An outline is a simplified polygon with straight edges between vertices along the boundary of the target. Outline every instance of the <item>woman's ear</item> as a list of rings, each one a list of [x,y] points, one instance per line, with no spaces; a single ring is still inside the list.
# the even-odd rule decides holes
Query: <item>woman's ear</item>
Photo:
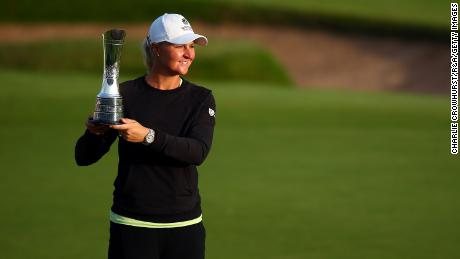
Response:
[[[159,45],[157,44],[152,44],[151,47],[151,49],[154,55],[158,57],[159,55]]]

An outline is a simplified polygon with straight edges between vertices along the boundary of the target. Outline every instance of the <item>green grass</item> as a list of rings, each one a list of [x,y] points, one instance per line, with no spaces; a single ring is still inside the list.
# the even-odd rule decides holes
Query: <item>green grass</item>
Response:
[[[382,20],[401,23],[412,23],[436,26],[448,26],[450,11],[450,1],[443,0],[439,1],[427,0],[407,0],[403,1],[397,0],[380,1],[374,0],[354,0],[348,1],[338,0],[326,1],[304,0],[287,0],[283,1],[273,0],[219,0],[219,2],[229,3],[236,3],[262,7],[270,7],[274,9],[294,10],[306,13],[317,13],[321,14],[357,17],[370,20]]]
[[[203,20],[214,23],[225,22],[231,22],[269,24],[285,24],[304,27],[309,26],[318,26],[350,31],[363,31],[376,34],[384,33],[391,34],[397,34],[405,37],[419,35],[443,38],[449,27],[450,2],[443,0],[439,1],[427,0],[408,0],[404,1],[392,0],[388,1],[364,0],[341,1],[337,0],[329,1],[297,0],[278,1],[272,0],[198,0],[152,1],[132,0],[128,2],[120,0],[114,0],[108,5],[102,1],[94,1],[84,0],[72,3],[72,7],[52,0],[48,0],[37,2],[29,0],[21,0],[12,2],[3,3],[0,13],[0,21],[11,22],[89,22],[100,21],[147,22],[167,11],[181,13],[192,20]],[[34,7],[40,8],[40,13]]]
[[[268,50],[254,43],[238,41],[224,41],[216,39],[210,39],[213,43],[204,48],[196,47],[196,58],[189,75],[191,79],[223,80],[268,82],[287,85],[291,84],[291,80],[284,69]],[[73,71],[95,73],[102,75],[103,67],[102,39],[84,40],[61,40],[27,43],[18,43],[0,44],[0,68],[9,69],[48,71],[60,72],[67,71]],[[140,43],[132,39],[127,39],[122,52],[120,74],[131,76],[145,73],[146,69],[143,64]]]
[[[255,87],[251,84],[215,82],[203,83],[213,89],[217,102],[217,124],[212,152],[200,170],[200,188],[203,198],[204,218],[207,229],[207,258],[234,259],[372,258],[392,259],[421,258],[457,258],[460,235],[457,216],[460,212],[458,158],[449,154],[448,98],[402,94],[307,90],[278,87]],[[4,71],[0,72],[1,82],[0,107],[2,122],[0,130],[0,160],[2,167],[0,178],[1,207],[0,212],[0,248],[3,258],[105,258],[108,233],[108,213],[111,202],[112,183],[116,168],[116,148],[94,166],[78,168],[73,161],[73,145],[84,129],[83,122],[93,108],[101,77],[93,74],[54,74]]]

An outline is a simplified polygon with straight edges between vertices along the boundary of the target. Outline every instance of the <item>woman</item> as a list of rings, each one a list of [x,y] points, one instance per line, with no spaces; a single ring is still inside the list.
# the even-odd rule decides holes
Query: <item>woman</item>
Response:
[[[205,159],[211,147],[215,122],[215,102],[211,91],[180,78],[186,75],[195,57],[194,44],[207,45],[206,37],[194,33],[191,26],[183,16],[176,14],[164,14],[153,22],[144,43],[144,56],[148,71],[147,75],[120,84],[120,92],[123,98],[124,114],[121,125],[103,126],[86,122],[87,129],[83,136],[77,141],[75,154],[77,165],[89,165],[99,160],[109,149],[114,140],[119,137],[118,147],[119,155],[118,174],[114,183],[113,203],[110,215],[110,237],[108,259],[122,258],[193,259],[204,258],[205,242],[205,231],[202,221],[197,168]]]

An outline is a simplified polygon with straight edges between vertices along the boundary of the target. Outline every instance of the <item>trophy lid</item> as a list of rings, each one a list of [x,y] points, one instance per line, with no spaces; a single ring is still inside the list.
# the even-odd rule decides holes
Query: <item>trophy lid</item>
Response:
[[[126,35],[125,31],[121,29],[112,29],[110,30],[109,30],[104,33],[103,34],[104,42],[110,41],[114,41],[115,42],[119,41],[120,44],[123,44],[124,39]]]

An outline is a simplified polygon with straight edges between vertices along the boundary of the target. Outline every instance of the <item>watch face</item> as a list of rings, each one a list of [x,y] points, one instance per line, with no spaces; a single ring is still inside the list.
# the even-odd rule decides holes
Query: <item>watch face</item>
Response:
[[[146,141],[149,143],[152,143],[153,141],[154,136],[150,134],[149,133],[146,137]]]
[[[155,135],[155,134],[153,130],[149,130],[149,131],[145,138],[145,142],[148,144],[149,144],[153,143]]]

